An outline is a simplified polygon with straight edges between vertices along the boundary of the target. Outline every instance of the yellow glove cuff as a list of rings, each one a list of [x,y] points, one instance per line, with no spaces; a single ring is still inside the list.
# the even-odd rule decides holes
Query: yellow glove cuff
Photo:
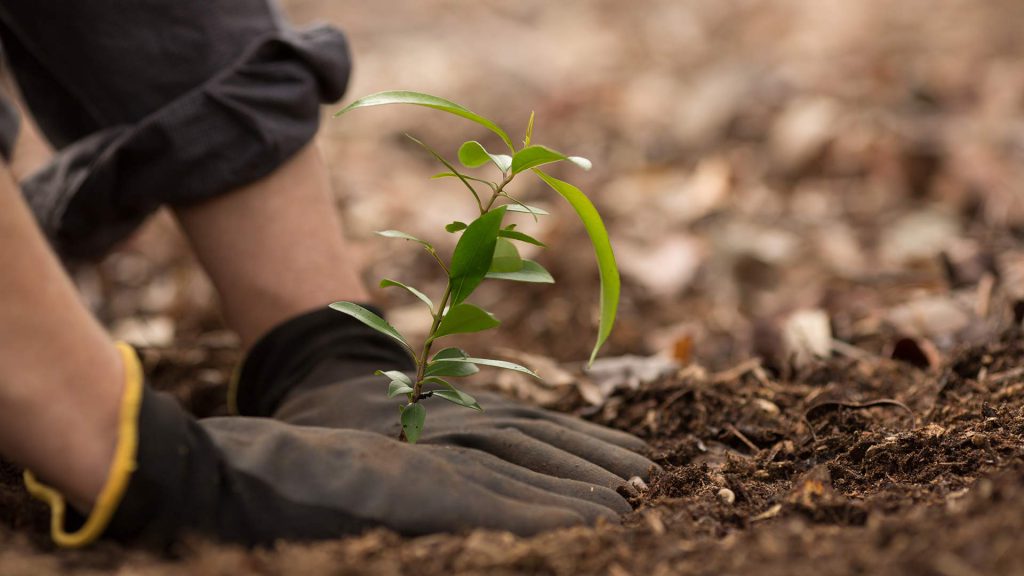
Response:
[[[106,529],[124,496],[131,476],[136,468],[136,458],[138,443],[138,417],[141,405],[144,379],[142,367],[137,355],[131,346],[120,342],[116,344],[122,356],[125,373],[125,386],[119,414],[117,444],[106,482],[85,522],[74,532],[65,531],[66,503],[63,495],[55,489],[39,482],[29,470],[24,471],[24,483],[32,496],[47,503],[51,510],[51,536],[55,543],[61,547],[74,548],[83,547],[97,540]]]

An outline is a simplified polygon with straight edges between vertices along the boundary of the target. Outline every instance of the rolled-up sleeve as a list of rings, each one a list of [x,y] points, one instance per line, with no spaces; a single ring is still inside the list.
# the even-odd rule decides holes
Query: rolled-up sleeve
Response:
[[[29,203],[57,250],[67,258],[85,258],[102,254],[161,205],[186,205],[222,194],[267,175],[310,141],[318,129],[321,104],[341,98],[351,70],[346,38],[334,27],[322,25],[296,30],[287,25],[264,0],[231,0],[218,10],[203,10],[202,6],[218,6],[222,2],[140,2],[124,38],[112,40],[109,21],[96,30],[80,29],[80,37],[70,39],[85,46],[79,63],[68,49],[50,51],[32,31],[47,35],[37,25],[19,28],[19,15],[0,7],[1,31],[14,70],[27,103],[45,133],[60,147],[51,164],[21,182]],[[70,119],[67,109],[54,104],[55,96],[81,115]],[[166,23],[161,23],[160,12],[167,5],[176,6]],[[99,20],[94,4],[88,16]],[[102,1],[113,8],[125,3]],[[194,18],[194,29],[185,25]]]

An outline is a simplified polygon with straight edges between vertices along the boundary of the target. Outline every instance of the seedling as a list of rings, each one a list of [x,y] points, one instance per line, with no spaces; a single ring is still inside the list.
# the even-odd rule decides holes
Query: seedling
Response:
[[[388,380],[387,397],[404,396],[406,402],[400,406],[401,437],[414,444],[422,434],[426,413],[422,400],[437,397],[473,410],[483,410],[475,398],[453,386],[448,379],[470,376],[478,372],[480,365],[516,371],[536,377],[532,370],[512,362],[474,357],[460,348],[448,347],[431,354],[434,344],[445,336],[489,330],[501,325],[492,313],[466,301],[485,279],[535,283],[553,283],[553,278],[539,263],[521,257],[516,242],[544,246],[542,242],[505,223],[506,217],[521,213],[537,218],[547,215],[546,211],[522,203],[510,194],[509,185],[520,175],[530,171],[569,202],[580,217],[595,249],[601,282],[600,318],[597,341],[590,357],[591,363],[608,337],[614,323],[621,286],[612,248],[604,225],[594,205],[577,187],[548,175],[538,167],[564,160],[588,170],[592,163],[583,157],[570,156],[531,142],[535,117],[531,113],[522,146],[517,149],[506,132],[492,121],[450,101],[422,93],[391,90],[361,98],[335,114],[336,118],[354,109],[389,104],[410,104],[433,108],[476,122],[498,135],[510,153],[490,153],[479,141],[465,141],[457,151],[458,161],[467,169],[487,168],[499,175],[494,180],[466,174],[421,140],[408,136],[447,169],[433,178],[457,178],[474,198],[480,216],[471,222],[451,222],[444,230],[460,236],[452,255],[446,260],[431,243],[395,229],[378,232],[381,236],[419,243],[440,267],[447,279],[446,287],[438,302],[414,287],[395,280],[383,279],[379,286],[404,289],[424,303],[433,319],[429,332],[418,351],[390,324],[369,310],[351,302],[335,302],[331,308],[351,316],[399,343],[415,361],[416,371],[414,377],[399,371],[376,371]]]

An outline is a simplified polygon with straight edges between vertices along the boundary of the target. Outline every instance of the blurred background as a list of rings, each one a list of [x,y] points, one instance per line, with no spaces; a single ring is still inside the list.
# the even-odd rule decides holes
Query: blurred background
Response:
[[[380,90],[409,89],[440,95],[494,119],[519,140],[532,110],[536,112],[535,142],[594,160],[590,173],[567,166],[553,170],[589,194],[605,217],[624,277],[619,322],[604,354],[660,355],[719,368],[758,355],[778,369],[802,352],[890,355],[927,367],[958,344],[989,338],[1022,318],[1024,295],[1024,4],[1018,0],[772,0],[499,1],[289,0],[283,4],[295,23],[328,20],[348,32],[356,65],[346,101]],[[371,284],[386,275],[438,294],[444,287],[429,259],[411,245],[373,236],[373,230],[395,228],[451,246],[443,225],[472,215],[472,202],[457,183],[429,179],[440,167],[402,134],[408,132],[452,158],[460,142],[474,138],[497,149],[493,136],[472,123],[422,108],[383,107],[330,118],[343,103],[326,109],[320,140],[332,172],[340,210]],[[505,328],[478,340],[475,350],[512,348],[569,363],[587,358],[596,332],[598,277],[587,235],[565,202],[526,177],[515,189],[519,197],[553,213],[536,224],[524,217],[519,224],[551,246],[535,257],[556,276],[554,287],[490,283],[475,298],[505,322]],[[90,302],[120,337],[153,347],[192,337],[225,343],[213,293],[191,260],[170,218],[162,214],[105,262],[77,270],[76,278]],[[376,291],[395,325],[414,333],[427,331],[429,319],[404,293]]]

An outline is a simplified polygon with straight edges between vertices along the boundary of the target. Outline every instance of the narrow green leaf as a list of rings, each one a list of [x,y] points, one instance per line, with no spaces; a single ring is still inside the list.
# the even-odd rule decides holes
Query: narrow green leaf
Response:
[[[489,272],[485,277],[489,279],[514,281],[532,283],[555,283],[554,279],[549,272],[538,263],[532,260],[526,259],[522,259],[522,268],[518,271],[506,273],[494,272]]]
[[[406,233],[396,230],[386,230],[374,232],[378,235],[388,238],[401,239],[414,242],[421,244],[430,250],[433,250],[433,246],[428,242]]]
[[[357,100],[335,114],[335,118],[354,109],[373,106],[393,104],[412,104],[441,110],[473,121],[487,128],[499,136],[513,152],[514,147],[510,138],[499,126],[492,121],[475,113],[456,103],[431,95],[410,91],[387,91],[370,95]]]
[[[436,363],[436,360],[450,358],[466,358],[470,356],[464,351],[458,348],[446,348],[436,353],[427,366],[425,372],[425,377],[463,377],[470,376],[479,372],[479,368],[471,364],[445,363]]]
[[[506,210],[504,205],[484,214],[469,225],[462,235],[454,251],[449,272],[451,288],[451,305],[460,304],[475,290],[489,270],[494,253],[498,233]]]
[[[434,397],[438,397],[461,406],[479,411],[483,411],[482,407],[479,404],[473,397],[459,390],[436,390],[432,392]]]
[[[466,303],[462,303],[451,307],[445,315],[431,339],[435,339],[452,334],[477,332],[497,327],[501,324],[492,314],[474,305]]]
[[[457,177],[465,180],[469,180],[488,185],[493,190],[498,186],[494,183],[485,179],[473,177],[469,175],[451,172],[443,172],[431,176],[431,179],[436,179]]]
[[[388,279],[383,279],[380,283],[380,287],[399,287],[406,290],[415,296],[425,304],[433,311],[434,307],[434,304],[430,298],[422,292],[413,287],[400,282]]]
[[[416,356],[411,347],[398,331],[381,317],[370,311],[356,304],[349,302],[336,302],[329,305],[330,308],[351,316],[366,325],[393,339],[403,346],[408,353],[415,359]]]
[[[526,130],[524,140],[524,147],[529,147],[531,143],[533,133],[535,116],[535,111],[531,111]]]
[[[511,170],[514,175],[531,168],[555,162],[563,161],[568,161],[572,162],[585,170],[589,170],[592,166],[591,162],[585,158],[576,156],[570,157],[544,146],[538,145],[528,146],[515,153],[512,160]]]
[[[483,409],[473,397],[459,390],[433,390],[433,396],[444,399],[461,406],[483,412]]]
[[[546,247],[546,245],[538,240],[526,234],[515,231],[509,228],[499,230],[498,237],[521,241],[541,247]]]
[[[595,251],[600,275],[601,286],[600,309],[600,321],[597,341],[590,357],[590,363],[594,361],[598,352],[609,336],[614,325],[620,294],[620,278],[613,250],[605,227],[599,213],[591,201],[575,186],[550,176],[539,169],[533,171],[547,184],[566,199],[578,214],[590,238]]]
[[[424,381],[442,386],[442,389],[435,389],[430,391],[433,396],[439,397],[458,405],[480,411],[484,410],[475,399],[470,395],[458,389],[450,383],[440,378],[434,377],[424,378]]]
[[[470,358],[450,358],[437,360],[438,363],[469,363],[477,365],[482,365],[515,371],[529,375],[535,378],[540,379],[538,375],[531,370],[518,364],[506,361],[480,358],[468,357]]]
[[[449,162],[441,155],[431,147],[422,141],[408,134],[404,135],[424,149],[451,171],[452,175],[458,178],[471,193],[480,209],[483,210],[482,204],[479,195],[470,183],[468,177],[462,174]]]
[[[445,226],[445,230],[451,233],[454,233],[465,229],[468,225],[463,222],[459,221],[455,221]]]
[[[510,241],[503,238],[498,238],[496,244],[494,255],[488,274],[493,273],[513,273],[523,268],[523,262],[516,247]]]
[[[545,216],[550,214],[543,209],[536,207],[527,205],[520,203],[513,203],[505,206],[509,212],[514,212],[531,214],[535,216]]]
[[[425,420],[426,411],[421,402],[407,404],[401,415],[401,424],[407,440],[410,444],[415,444],[421,436]]]
[[[500,170],[504,173],[508,171],[511,165],[512,157],[505,155],[489,153],[478,141],[467,141],[462,144],[458,151],[458,157],[460,162],[465,166],[471,168],[475,168],[489,162],[493,163]]]

